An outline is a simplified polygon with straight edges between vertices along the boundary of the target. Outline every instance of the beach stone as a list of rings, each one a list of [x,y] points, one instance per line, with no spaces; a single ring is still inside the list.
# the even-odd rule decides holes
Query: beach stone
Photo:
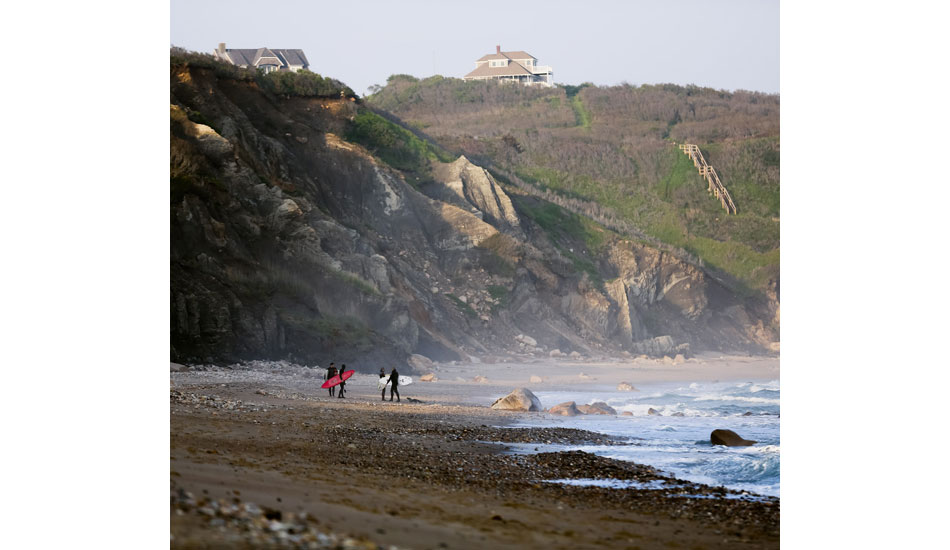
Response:
[[[581,413],[578,410],[574,401],[570,401],[556,405],[550,408],[547,412],[554,414],[565,416],[575,416]]]
[[[432,373],[428,373],[420,377],[420,381],[427,382],[437,381],[437,377]]]
[[[633,416],[633,413],[630,411],[623,411],[625,412],[621,413],[621,416]]]
[[[410,366],[414,369],[421,371],[431,370],[433,367],[433,362],[428,358],[422,355],[416,354],[412,354],[407,361]]]
[[[686,359],[685,358],[682,354],[676,354],[673,360],[674,365],[675,364],[680,364],[685,363]]]
[[[618,385],[617,389],[620,391],[639,391],[639,390],[630,384],[626,382],[622,382]]]
[[[579,378],[584,379],[590,379],[593,378],[585,373],[581,372],[579,375]]]
[[[576,351],[572,351],[569,355],[569,357],[573,359],[577,359],[581,357],[581,355],[580,353]]]
[[[605,403],[603,402],[596,402],[589,405],[581,405],[576,408],[584,414],[616,415],[617,411]]]
[[[677,417],[683,417],[686,415],[682,412],[678,411],[676,412],[675,412],[670,416]]]
[[[721,429],[716,429],[711,433],[710,440],[713,445],[736,446],[750,446],[756,443],[756,441],[746,440],[731,430]]]
[[[498,399],[491,406],[492,409],[503,410],[528,411],[539,411],[543,410],[540,400],[527,388],[517,388],[506,396]]]
[[[523,334],[519,334],[515,339],[517,341],[527,346],[533,347],[537,347],[537,342],[533,337],[527,336]]]
[[[488,381],[487,377],[481,375],[477,375],[474,377],[474,381],[480,383],[485,383]]]
[[[543,379],[540,377],[536,375],[532,375],[530,378],[530,382],[533,383],[542,383]]]
[[[566,354],[562,353],[559,349],[554,349],[549,352],[549,356],[553,358],[558,357],[562,357]]]
[[[659,416],[662,414],[658,411],[652,408],[649,408],[647,412],[648,412],[648,415]]]

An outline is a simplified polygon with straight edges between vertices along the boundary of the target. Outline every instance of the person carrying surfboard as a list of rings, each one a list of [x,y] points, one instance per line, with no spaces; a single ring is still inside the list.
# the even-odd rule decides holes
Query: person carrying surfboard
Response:
[[[337,375],[337,370],[334,363],[331,362],[326,375],[326,381],[332,378]],[[335,393],[335,386],[329,387],[329,394],[332,398]]]
[[[381,399],[385,402],[386,384],[384,380],[386,376],[383,366],[382,368],[381,366],[379,374],[379,380],[378,384],[381,388]]]
[[[339,391],[338,398],[344,398],[345,386],[345,380],[341,377],[341,381],[339,385]],[[339,371],[341,375],[346,369],[346,364],[341,364]]]
[[[390,400],[391,402],[394,394],[395,394],[398,403],[400,400],[398,390],[397,390],[399,374],[394,366],[389,377],[390,389]],[[383,391],[385,394],[385,389]]]

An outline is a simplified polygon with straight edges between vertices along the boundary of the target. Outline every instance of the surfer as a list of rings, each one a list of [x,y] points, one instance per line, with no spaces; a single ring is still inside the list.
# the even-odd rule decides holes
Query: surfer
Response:
[[[334,363],[331,362],[326,375],[326,379],[328,380],[332,378],[337,375],[337,370]],[[329,394],[332,398],[335,393],[335,386],[329,388]]]
[[[346,368],[346,364],[341,364],[340,370],[339,371],[341,375],[341,382],[339,385],[339,393],[338,398],[344,398],[345,386],[345,380],[342,380],[342,375]]]
[[[389,377],[390,389],[390,400],[391,402],[394,394],[395,394],[398,403],[400,400],[398,390],[397,390],[399,374],[394,366]],[[385,395],[385,388],[383,392]]]
[[[386,385],[383,381],[386,377],[386,375],[383,367],[381,367],[379,373],[379,385],[381,385],[382,392],[381,394],[381,398],[384,402],[385,400]]]

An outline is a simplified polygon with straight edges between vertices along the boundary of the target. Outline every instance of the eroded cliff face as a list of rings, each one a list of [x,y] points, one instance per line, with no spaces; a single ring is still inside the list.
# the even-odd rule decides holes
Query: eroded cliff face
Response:
[[[555,248],[542,229],[517,212],[514,202],[488,172],[465,159],[433,167],[434,180],[419,190],[359,145],[341,139],[357,107],[354,101],[267,97],[251,83],[219,79],[203,69],[172,68],[170,118],[172,359],[180,361],[227,361],[256,358],[287,358],[306,363],[344,362],[366,371],[404,362],[413,353],[444,361],[515,354],[668,353],[690,349],[759,350],[777,338],[777,306],[749,307],[692,266],[647,246],[614,238],[596,261],[607,282],[594,283]]]

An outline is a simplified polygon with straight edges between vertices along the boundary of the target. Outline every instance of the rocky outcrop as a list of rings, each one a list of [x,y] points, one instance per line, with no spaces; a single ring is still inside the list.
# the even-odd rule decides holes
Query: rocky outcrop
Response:
[[[540,400],[527,388],[517,388],[506,396],[498,399],[491,406],[492,409],[501,410],[526,411],[539,411],[543,410]]]
[[[735,446],[749,446],[754,445],[756,441],[744,439],[733,431],[725,429],[715,429],[710,436],[710,441],[712,445]]]
[[[370,151],[343,138],[358,107],[353,101],[269,97],[249,82],[217,78],[211,70],[173,66],[170,83],[171,359],[181,363],[266,359],[294,359],[305,363],[350,362],[368,373],[390,363],[409,364],[416,373],[432,369],[412,355],[439,361],[470,361],[486,354],[545,357],[594,357],[627,351],[659,356],[687,352],[688,347],[719,349],[777,342],[777,307],[751,308],[722,289],[702,271],[663,252],[609,235],[599,253],[585,249],[585,243],[543,228],[522,212],[522,205],[544,209],[550,205],[519,196],[515,202],[489,172],[462,157],[449,164],[433,163],[432,181],[407,183],[405,175],[377,159]],[[592,267],[579,268],[581,259]]]
[[[440,164],[433,172],[435,176],[444,186],[446,191],[438,196],[459,205],[467,206],[482,219],[511,234],[523,237],[519,218],[508,196],[487,170],[473,164],[464,156],[460,156],[457,160],[449,164]]]
[[[617,390],[620,391],[640,391],[630,384],[626,382],[622,382],[618,384]]]

